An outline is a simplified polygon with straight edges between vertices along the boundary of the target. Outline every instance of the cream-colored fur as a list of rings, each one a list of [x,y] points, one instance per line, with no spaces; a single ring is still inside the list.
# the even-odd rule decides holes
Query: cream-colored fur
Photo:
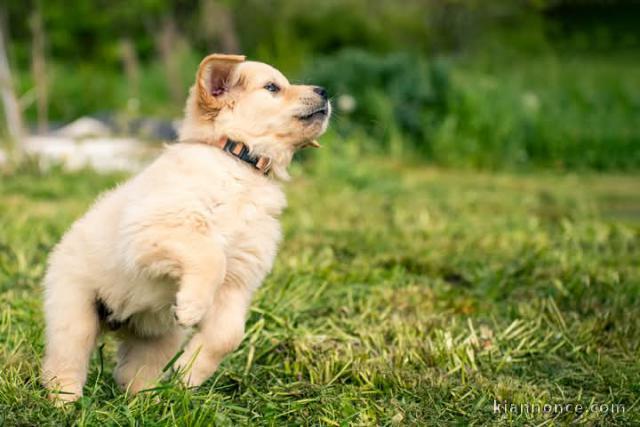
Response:
[[[43,363],[43,381],[53,399],[74,400],[81,396],[89,361],[98,334],[106,327],[97,314],[98,299],[112,312],[107,320],[125,322],[117,334],[121,342],[114,376],[119,385],[133,393],[152,385],[160,376],[165,365],[181,349],[192,326],[194,330],[175,365],[188,386],[198,386],[214,373],[223,357],[238,346],[243,337],[245,318],[253,294],[272,267],[281,233],[278,218],[287,201],[276,178],[287,179],[286,169],[295,150],[308,144],[326,129],[331,106],[312,86],[291,85],[281,73],[266,64],[246,61],[241,56],[211,55],[202,61],[188,100],[179,143],[166,148],[163,154],[140,174],[99,198],[92,208],[72,226],[51,254],[45,280],[46,351]],[[223,136],[244,142],[252,152],[273,158],[273,170],[268,177],[215,146],[206,145]],[[277,93],[264,87],[272,82],[280,89]],[[309,113],[324,109],[308,118]]]

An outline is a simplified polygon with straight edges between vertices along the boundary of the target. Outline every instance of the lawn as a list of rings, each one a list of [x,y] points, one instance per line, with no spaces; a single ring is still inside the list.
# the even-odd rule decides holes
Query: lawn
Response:
[[[217,373],[199,390],[184,390],[171,379],[155,389],[133,397],[120,394],[112,378],[115,345],[107,336],[93,358],[84,398],[77,404],[56,410],[47,400],[37,380],[43,345],[43,324],[39,287],[48,253],[70,223],[87,208],[98,193],[124,178],[120,175],[102,176],[90,172],[64,173],[57,170],[41,175],[28,168],[0,175],[0,425],[212,425],[366,425],[531,424],[581,422],[588,424],[630,425],[640,423],[640,176],[634,175],[480,173],[413,166],[389,160],[322,156],[293,168],[294,180],[287,185],[290,205],[283,218],[285,237],[274,269],[254,301],[242,347],[226,359]],[[584,410],[545,414],[494,412],[494,399],[503,404],[583,404]]]

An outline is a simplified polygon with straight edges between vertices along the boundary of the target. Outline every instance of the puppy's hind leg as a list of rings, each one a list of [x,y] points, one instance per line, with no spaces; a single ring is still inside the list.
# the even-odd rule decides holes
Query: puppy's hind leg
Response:
[[[75,286],[71,283],[54,283],[48,278],[44,280],[47,285],[44,304],[46,323],[46,345],[42,371],[42,383],[50,392],[49,396],[51,400],[74,401],[82,396],[82,389],[85,382],[91,353],[95,345],[96,338],[99,331],[99,321],[95,303],[95,296],[92,291],[81,286]]]
[[[183,341],[184,333],[180,328],[176,328],[158,337],[139,337],[130,332],[124,336],[118,350],[118,363],[114,374],[114,378],[120,387],[134,394],[146,388],[152,387],[162,374],[162,370],[171,359],[178,351]]]

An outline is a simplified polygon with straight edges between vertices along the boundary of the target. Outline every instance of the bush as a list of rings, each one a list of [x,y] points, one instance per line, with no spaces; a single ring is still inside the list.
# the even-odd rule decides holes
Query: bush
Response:
[[[317,61],[305,74],[308,81],[326,86],[334,96],[338,118],[335,125],[341,133],[350,135],[366,133],[371,137],[365,144],[392,154],[404,153],[415,154],[444,165],[491,169],[533,167],[550,167],[560,169],[637,169],[640,165],[640,132],[635,124],[640,113],[639,66],[634,59],[586,57],[560,58],[553,55],[539,55],[513,62],[486,57],[468,58],[447,64],[441,60],[428,61],[409,52],[378,56],[360,51],[347,50]],[[354,110],[344,109],[349,97],[353,97]]]
[[[640,165],[640,132],[635,124],[640,113],[640,92],[637,79],[638,63],[621,58],[612,61],[607,58],[564,58],[538,56],[515,64],[494,64],[487,67],[457,67],[451,78],[455,85],[444,120],[431,129],[430,138],[434,160],[442,164],[496,169],[538,166],[562,169],[637,169]],[[625,67],[629,73],[620,73]]]
[[[145,64],[140,71],[139,99],[128,82],[125,73],[117,67],[103,67],[91,62],[72,63],[54,62],[48,63],[49,100],[49,120],[53,123],[67,123],[85,115],[111,115],[121,113],[169,118],[179,117],[184,106],[183,102],[176,103],[171,100],[162,63],[158,61]],[[201,55],[192,51],[183,51],[180,57],[182,63],[180,80],[185,100],[190,86],[194,80],[195,74]],[[28,93],[34,84],[30,73],[19,73],[17,77],[18,93]],[[32,102],[24,112],[27,122],[36,122],[36,105]]]
[[[397,53],[381,56],[357,50],[344,50],[334,56],[318,59],[304,74],[305,80],[327,87],[333,97],[339,119],[337,125],[343,130],[349,131],[353,125],[365,127],[373,138],[385,149],[393,148],[398,138],[405,139],[412,149],[423,151],[429,147],[423,143],[427,140],[428,123],[438,121],[447,110],[450,93],[448,69],[440,62],[428,63],[419,56],[407,53]]]

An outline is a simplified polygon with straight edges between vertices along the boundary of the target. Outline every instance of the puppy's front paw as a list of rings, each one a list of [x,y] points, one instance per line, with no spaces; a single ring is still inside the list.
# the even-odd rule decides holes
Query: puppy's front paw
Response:
[[[174,315],[177,321],[182,327],[190,327],[195,325],[201,321],[209,307],[212,305],[212,302],[202,298],[201,299],[197,299],[192,296],[180,292],[177,294],[177,298]]]

